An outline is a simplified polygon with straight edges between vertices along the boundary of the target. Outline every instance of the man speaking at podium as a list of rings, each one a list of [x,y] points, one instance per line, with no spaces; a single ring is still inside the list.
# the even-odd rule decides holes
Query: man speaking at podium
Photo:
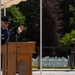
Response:
[[[23,28],[23,26],[16,27],[18,28],[14,30],[14,32],[9,31],[8,28],[8,27],[10,23],[10,18],[6,16],[2,16],[1,19],[1,46],[8,43],[10,38],[13,37],[17,38],[15,37],[17,33],[18,34],[22,32]],[[2,52],[1,54],[1,61],[2,59]],[[1,67],[2,69],[2,65],[1,63]]]
[[[18,70],[19,75],[23,74],[26,75],[27,74],[28,75],[32,75],[32,53],[36,52],[35,51],[35,42],[24,42],[26,43],[22,42],[19,42],[18,45],[13,43],[11,45],[11,41],[10,43],[9,40],[11,37],[15,37],[16,39],[15,34],[18,34],[22,32],[24,27],[21,25],[16,28],[14,32],[10,32],[8,29],[8,27],[10,23],[10,21],[8,17],[7,16],[3,16],[1,19],[1,41],[2,45],[1,43],[2,47],[1,46],[2,50],[2,63],[3,61],[2,65],[3,63],[2,68],[2,75],[15,75]],[[18,46],[18,50],[17,48]]]
[[[9,32],[8,30],[8,26],[10,23],[9,17],[5,16],[4,16],[2,17],[1,18],[1,45],[5,44],[7,40]]]
[[[19,26],[14,32],[10,32],[8,29],[8,27],[10,23],[10,18],[6,16],[2,16],[1,19],[1,45],[2,45],[8,42],[10,40],[8,39],[17,35],[15,34],[18,34],[22,32],[23,28],[23,26]]]

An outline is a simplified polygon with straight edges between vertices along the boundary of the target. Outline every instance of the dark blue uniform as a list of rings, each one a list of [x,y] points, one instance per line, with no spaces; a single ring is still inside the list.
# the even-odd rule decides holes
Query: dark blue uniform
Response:
[[[5,44],[7,40],[9,32],[8,29],[5,29],[1,28],[1,45]]]
[[[8,42],[10,38],[12,38],[16,36],[16,33],[18,36],[18,33],[16,31],[12,32],[11,32],[7,29],[5,29],[1,28],[1,45],[6,44],[6,42]]]
[[[9,39],[16,36],[16,34],[19,34],[17,32],[17,28],[14,32],[10,32],[7,27],[6,29],[5,29],[1,27],[1,46],[7,43],[8,41],[9,43]],[[9,25],[9,18],[5,16],[4,16],[0,19],[3,21],[5,22],[3,23],[8,23]],[[2,59],[2,52],[1,54],[1,61]],[[2,64],[2,62],[0,63]],[[2,65],[1,66],[2,69]]]

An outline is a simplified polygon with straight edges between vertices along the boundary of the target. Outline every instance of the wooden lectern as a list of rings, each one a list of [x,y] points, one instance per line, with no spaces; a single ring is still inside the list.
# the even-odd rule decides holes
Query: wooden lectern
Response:
[[[35,53],[35,44],[37,43],[33,42],[17,42],[19,43],[13,42],[9,42],[9,43],[4,45],[0,48],[2,48],[2,53],[3,57],[2,55],[3,61],[2,59],[3,64],[2,62],[3,66],[2,64],[3,68],[1,69],[3,70],[3,74],[1,75],[16,75],[16,71],[17,73],[18,71],[19,75],[32,75],[32,54]]]

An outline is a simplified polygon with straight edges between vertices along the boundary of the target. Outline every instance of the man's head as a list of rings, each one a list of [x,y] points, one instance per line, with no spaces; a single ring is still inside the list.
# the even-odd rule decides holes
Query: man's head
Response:
[[[2,16],[1,19],[1,25],[3,28],[7,28],[10,23],[10,21],[9,17],[5,16]]]

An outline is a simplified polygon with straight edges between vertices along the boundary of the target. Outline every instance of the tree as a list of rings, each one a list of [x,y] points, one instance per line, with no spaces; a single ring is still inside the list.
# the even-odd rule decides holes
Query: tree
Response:
[[[75,18],[75,0],[60,0],[60,6],[62,10],[63,17],[62,18],[63,21],[62,26],[63,27],[62,31],[63,35],[62,33],[63,36],[65,33],[70,33],[72,29],[75,29],[75,25],[74,27],[75,23],[74,20],[75,20],[74,16]]]
[[[71,3],[69,6],[70,6],[70,11],[69,9],[70,13],[70,19],[69,17],[70,21],[70,27],[69,25],[70,30],[71,30],[75,29],[75,5],[74,7]]]
[[[43,30],[43,34],[42,32],[43,36],[43,39],[42,37],[43,41],[43,46],[57,46],[61,43],[59,43],[60,36],[61,24],[62,23],[61,16],[62,18],[61,13],[61,9],[59,9],[59,2],[56,0],[43,0],[43,26],[42,24]]]
[[[22,11],[22,14],[25,15],[25,19],[26,17],[25,22],[25,26],[27,27],[27,31],[25,31],[24,35],[26,36],[24,36],[26,39],[26,41],[36,41],[36,45],[38,45],[39,47],[40,43],[40,10],[39,3],[40,5],[39,0],[27,0],[26,2],[22,2],[16,6],[19,7],[20,11]]]
[[[69,16],[70,18],[69,8],[70,0],[59,0],[60,4],[60,8],[62,9],[62,15],[63,13],[62,19],[63,23],[62,21],[62,28],[63,26],[62,31],[62,35],[66,34],[64,33],[69,33],[70,31],[70,24],[69,26],[70,21]]]
[[[11,7],[7,9],[7,16],[10,16],[11,22],[11,26],[8,27],[11,27],[13,29],[14,28],[18,26],[18,25],[22,25],[26,23],[24,22],[25,20],[25,16],[20,12],[18,7],[14,6],[11,6]],[[15,25],[15,26],[14,27],[14,25]]]
[[[71,37],[70,34],[72,30],[74,30],[75,29],[75,4],[74,3],[75,3],[75,0],[62,0],[60,1],[61,8],[63,11],[62,13],[63,13],[63,25],[62,26],[63,26],[63,30],[62,30],[63,35],[62,36],[63,39],[62,42],[63,42],[64,39],[64,37],[66,38],[64,42],[64,45],[69,45],[71,43]],[[63,36],[65,36],[63,37]],[[75,34],[74,35],[75,35]]]
[[[72,39],[75,38],[75,30],[73,30],[69,33],[67,33],[61,38],[60,42],[61,42],[63,46],[70,46],[71,42],[72,44]]]
[[[70,0],[70,2],[74,7],[75,5],[75,0]]]

